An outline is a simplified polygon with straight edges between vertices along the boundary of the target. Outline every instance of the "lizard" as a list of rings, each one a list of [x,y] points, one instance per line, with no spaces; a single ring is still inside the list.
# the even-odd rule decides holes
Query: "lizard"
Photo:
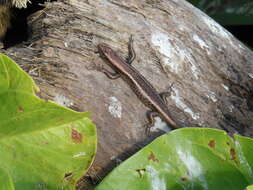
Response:
[[[146,132],[150,134],[150,129],[154,124],[154,117],[159,116],[171,127],[174,129],[180,128],[172,118],[169,110],[166,104],[166,97],[171,92],[158,93],[148,80],[135,69],[131,64],[134,60],[136,56],[133,46],[133,39],[131,34],[128,46],[129,51],[129,55],[127,60],[125,61],[113,50],[105,43],[98,44],[98,52],[101,56],[103,58],[109,62],[112,67],[116,72],[114,74],[103,67],[97,70],[99,70],[105,74],[111,79],[116,79],[122,77],[130,86],[137,96],[147,107],[149,107],[153,111],[147,112],[147,116],[149,121],[146,125]]]

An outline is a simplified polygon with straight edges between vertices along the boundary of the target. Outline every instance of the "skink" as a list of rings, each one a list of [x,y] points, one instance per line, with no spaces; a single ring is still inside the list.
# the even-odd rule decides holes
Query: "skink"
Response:
[[[153,111],[148,113],[149,124],[147,124],[148,130],[154,123],[154,117],[159,115],[166,123],[174,129],[179,128],[175,121],[171,117],[170,112],[165,102],[165,97],[166,93],[159,94],[153,86],[148,82],[146,78],[139,73],[131,64],[135,57],[132,43],[133,43],[131,36],[129,46],[129,53],[130,57],[129,57],[128,61],[125,61],[114,52],[108,45],[103,43],[98,45],[98,51],[102,57],[109,61],[116,73],[110,72],[104,68],[100,70],[105,73],[109,78],[114,79],[121,77],[127,82],[138,97],[144,104]]]

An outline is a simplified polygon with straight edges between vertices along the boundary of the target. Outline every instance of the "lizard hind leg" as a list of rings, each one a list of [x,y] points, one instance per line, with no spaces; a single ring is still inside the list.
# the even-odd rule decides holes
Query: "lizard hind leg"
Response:
[[[168,104],[166,103],[168,103],[167,99],[170,95],[171,97],[172,88],[174,84],[175,83],[172,83],[167,91],[163,92],[159,94],[162,99],[163,99],[164,103]]]
[[[151,132],[151,129],[154,125],[155,119],[153,118],[158,116],[160,115],[156,112],[151,110],[152,111],[148,111],[147,114],[148,121],[145,125],[145,131],[146,135],[147,135],[149,136]]]

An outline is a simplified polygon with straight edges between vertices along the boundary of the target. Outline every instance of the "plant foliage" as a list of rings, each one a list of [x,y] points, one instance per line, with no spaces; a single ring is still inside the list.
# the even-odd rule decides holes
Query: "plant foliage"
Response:
[[[210,16],[216,20],[218,22],[223,25],[253,24],[253,4],[252,0],[242,0],[238,1],[232,0],[211,0],[213,1],[207,0],[187,0],[192,4],[208,14]]]
[[[60,190],[74,190],[76,183],[89,167],[93,161],[96,148],[96,129],[93,123],[87,117],[89,113],[84,113],[76,112],[64,107],[57,105],[52,102],[43,100],[39,98],[35,95],[35,91],[38,90],[33,80],[20,68],[16,64],[13,60],[4,55],[0,54],[0,150],[0,190]]]
[[[215,190],[219,189],[226,190],[234,190],[253,189],[249,185],[253,184],[253,140],[249,138],[236,135],[232,138],[223,131],[214,129],[202,128],[184,128],[175,130],[158,138],[123,163],[111,172],[98,186],[95,190],[142,190],[140,189],[153,190]]]

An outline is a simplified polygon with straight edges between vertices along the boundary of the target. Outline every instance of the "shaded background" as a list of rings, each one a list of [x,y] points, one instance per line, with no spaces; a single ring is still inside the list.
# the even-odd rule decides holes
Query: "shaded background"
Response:
[[[234,36],[240,40],[246,45],[250,48],[253,49],[253,42],[252,38],[253,34],[253,1],[251,0],[187,0],[191,3],[196,7],[197,7],[214,19],[233,34]]]
[[[252,33],[253,33],[253,0],[187,0],[191,3],[196,7],[200,9],[222,25],[228,30],[232,33],[247,46],[252,49],[253,47]],[[23,9],[13,8],[13,16],[11,22],[12,28],[8,29],[5,39],[3,41],[5,49],[14,45],[28,40],[28,33],[27,17],[31,14],[35,12],[44,8],[41,4],[42,4],[47,0],[38,0],[33,2],[32,4],[28,3],[27,9]]]

